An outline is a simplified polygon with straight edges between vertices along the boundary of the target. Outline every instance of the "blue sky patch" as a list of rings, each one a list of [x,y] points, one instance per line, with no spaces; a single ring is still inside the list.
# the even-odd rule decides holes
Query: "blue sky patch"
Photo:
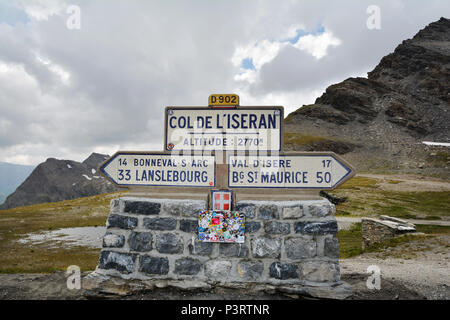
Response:
[[[22,23],[25,24],[30,21],[28,16],[24,10],[22,10],[16,6],[6,2],[1,1],[0,4],[0,23],[6,23],[12,26],[13,26],[18,23]]]
[[[249,57],[248,57],[244,59],[243,59],[241,63],[241,67],[244,69],[249,70],[256,70],[256,69],[253,63],[253,59]]]
[[[293,44],[297,43],[300,38],[307,35],[314,35],[316,36],[324,33],[326,31],[325,30],[324,26],[320,24],[316,29],[310,32],[306,31],[302,29],[298,29],[296,30],[296,34],[294,37],[285,39],[285,40],[281,42],[289,42],[292,44]]]

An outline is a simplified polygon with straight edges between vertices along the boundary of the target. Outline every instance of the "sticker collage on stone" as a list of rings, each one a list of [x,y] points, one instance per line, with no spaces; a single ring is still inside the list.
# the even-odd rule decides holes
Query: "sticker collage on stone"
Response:
[[[236,211],[214,211],[206,210],[201,212],[198,218],[198,241],[205,242],[214,242],[237,243],[244,243],[245,239],[245,215]]]

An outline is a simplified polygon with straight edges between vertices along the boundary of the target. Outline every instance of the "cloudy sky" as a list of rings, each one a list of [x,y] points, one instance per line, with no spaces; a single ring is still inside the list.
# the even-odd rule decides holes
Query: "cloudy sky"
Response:
[[[411,37],[428,24],[450,14],[450,2],[446,0],[331,1],[197,0],[186,1],[26,0],[0,0],[0,161],[35,165],[50,157],[83,161],[92,151],[111,154],[118,150],[162,150],[163,134],[163,111],[166,106],[205,106],[210,93],[236,93],[240,95],[241,105],[284,105],[286,115],[305,104],[311,104],[329,85],[354,76],[366,76],[383,56],[393,51],[401,41]],[[367,20],[374,17],[371,4],[380,8],[380,29],[368,29]]]

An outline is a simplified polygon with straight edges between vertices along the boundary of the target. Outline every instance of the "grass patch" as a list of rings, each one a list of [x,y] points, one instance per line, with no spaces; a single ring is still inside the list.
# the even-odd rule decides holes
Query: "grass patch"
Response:
[[[431,225],[427,225],[417,224],[416,226],[416,230],[419,232],[423,232],[423,233],[435,235],[442,234],[450,234],[450,226]]]
[[[401,236],[390,239],[389,240],[378,243],[376,243],[372,245],[368,248],[366,248],[365,252],[376,252],[383,251],[386,249],[391,248],[413,241],[420,240],[424,240],[427,236],[411,235],[406,234]],[[385,256],[389,255],[389,252],[385,252]]]
[[[304,135],[297,133],[284,132],[284,143],[286,144],[303,145],[307,145],[311,143],[325,141],[330,139],[318,136]]]
[[[413,241],[423,241],[430,236],[433,236],[445,234],[450,234],[450,226],[426,225],[415,225],[418,232],[426,233],[426,236],[412,235],[406,234],[402,236],[391,239],[387,241],[375,244],[365,250],[362,249],[362,236],[361,223],[354,223],[349,230],[338,230],[337,237],[339,242],[340,256],[341,259],[351,258],[366,252],[381,252],[385,258],[392,253],[388,249],[401,245],[409,243]],[[416,249],[410,249],[414,254],[414,250],[427,250],[428,246],[424,246],[422,249],[414,248]],[[407,252],[402,252],[399,258],[402,258]]]
[[[69,265],[78,265],[82,271],[87,271],[94,270],[97,265],[101,249],[95,249],[84,247],[49,248],[10,243],[10,245],[2,246],[2,256],[0,259],[0,273],[49,273],[57,271],[65,271]]]
[[[69,265],[76,264],[84,271],[95,269],[99,258],[100,249],[62,245],[59,241],[48,242],[41,244],[24,244],[17,241],[30,233],[36,233],[63,228],[97,226],[104,226],[109,212],[111,199],[122,196],[124,192],[116,192],[71,200],[26,206],[0,211],[0,273],[13,273],[17,272],[24,273],[38,273],[53,272],[59,270],[65,270]]]
[[[341,259],[350,258],[359,255],[363,253],[362,246],[362,238],[361,223],[355,223],[347,230],[338,230],[337,236],[339,243],[339,255]]]
[[[343,184],[339,187],[339,189],[344,190],[360,190],[366,188],[371,188],[369,189],[377,188],[378,186],[378,180],[373,178],[358,176],[354,177]]]
[[[347,197],[347,201],[336,206],[337,215],[364,216],[371,216],[388,215],[399,218],[412,219],[441,220],[444,217],[450,216],[450,191],[441,191],[437,192],[427,191],[422,192],[402,191],[386,191],[380,188],[380,180],[362,176],[357,176],[344,183],[340,187],[333,191],[333,195],[340,197]]]

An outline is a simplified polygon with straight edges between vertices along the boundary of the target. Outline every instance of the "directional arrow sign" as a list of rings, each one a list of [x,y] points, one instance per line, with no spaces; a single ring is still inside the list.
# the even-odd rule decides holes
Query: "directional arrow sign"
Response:
[[[174,155],[155,152],[148,153],[119,151],[101,165],[100,170],[106,177],[118,186],[158,186],[191,187],[215,187],[215,156],[178,155]]]
[[[293,153],[274,156],[229,156],[228,161],[228,184],[230,188],[278,188],[301,189],[333,189],[354,175],[352,167],[342,159],[333,153]]]

